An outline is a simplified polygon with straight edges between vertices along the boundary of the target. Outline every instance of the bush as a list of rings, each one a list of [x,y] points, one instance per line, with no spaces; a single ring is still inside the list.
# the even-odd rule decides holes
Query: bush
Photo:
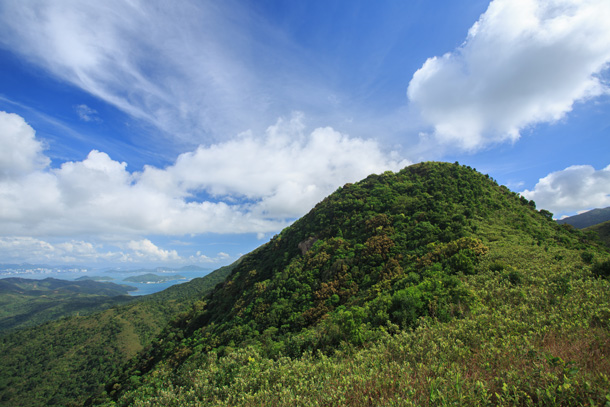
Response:
[[[592,253],[588,252],[584,252],[580,254],[583,261],[584,262],[587,264],[591,264],[594,257],[594,256]]]
[[[494,272],[498,272],[502,271],[506,268],[506,264],[504,262],[497,260],[499,261],[495,261],[491,264],[489,266],[490,271]]]
[[[513,285],[519,285],[522,283],[523,279],[523,275],[519,271],[513,270],[506,274],[506,279]]]
[[[467,249],[459,252],[450,258],[449,258],[448,262],[449,269],[455,273],[463,272],[465,275],[474,274],[475,268],[472,259],[475,255],[471,253],[472,252]]]
[[[610,278],[610,260],[606,260],[608,261],[600,262],[596,262],[593,266],[591,270],[594,275],[598,277],[605,278],[607,279]]]

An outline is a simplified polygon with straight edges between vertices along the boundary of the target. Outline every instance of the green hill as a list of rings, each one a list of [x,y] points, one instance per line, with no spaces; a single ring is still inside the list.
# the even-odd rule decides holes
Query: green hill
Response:
[[[587,227],[582,230],[588,232],[594,232],[604,244],[610,248],[610,220],[602,223]]]
[[[217,270],[207,275],[151,295],[130,298],[131,302],[125,305],[117,306],[86,316],[78,316],[56,320],[31,328],[21,330],[0,336],[0,406],[12,407],[23,406],[71,406],[80,405],[93,394],[100,393],[114,370],[139,351],[155,337],[168,322],[193,306],[198,307],[198,301],[226,277],[235,265],[231,265]]]
[[[98,282],[90,280],[78,281],[71,281],[49,278],[41,280],[11,277],[0,279],[0,333],[5,331],[33,326],[52,320],[72,315],[83,315],[128,302],[133,299],[126,294],[136,288],[128,286],[105,282]]]
[[[600,405],[608,401],[610,366],[610,295],[608,251],[592,242],[579,230],[558,225],[547,211],[536,212],[535,205],[473,169],[455,164],[421,163],[395,173],[375,174],[358,183],[345,185],[284,231],[242,259],[228,278],[187,313],[174,320],[108,384],[106,396],[92,397],[88,403],[125,406],[285,405],[290,406],[329,405]]]
[[[564,224],[567,223],[577,228],[581,229],[596,225],[610,220],[610,207],[605,208],[599,208],[595,209],[576,215],[562,219],[556,221],[560,224]]]
[[[610,253],[578,229],[557,225],[550,214],[470,168],[455,164],[421,163],[398,172],[373,175],[358,183],[345,185],[284,231],[236,263],[204,277],[90,316],[67,318],[0,336],[0,406],[61,406],[86,405],[127,406],[175,406],[450,405],[602,405],[608,401],[610,368]]]

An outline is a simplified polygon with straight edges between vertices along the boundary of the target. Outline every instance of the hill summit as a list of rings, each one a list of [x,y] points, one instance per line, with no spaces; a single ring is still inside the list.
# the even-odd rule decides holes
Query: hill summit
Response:
[[[591,272],[607,265],[608,251],[587,241],[583,232],[555,224],[549,211],[537,211],[534,204],[472,168],[454,164],[429,162],[410,166],[397,173],[387,172],[341,188],[318,204],[313,210],[259,248],[244,257],[224,282],[178,317],[107,385],[108,399],[90,399],[91,404],[148,405],[410,405],[437,404],[444,400],[464,404],[523,404],[556,400],[566,405],[581,401],[605,402],[610,361],[607,357],[610,349],[608,281]]]

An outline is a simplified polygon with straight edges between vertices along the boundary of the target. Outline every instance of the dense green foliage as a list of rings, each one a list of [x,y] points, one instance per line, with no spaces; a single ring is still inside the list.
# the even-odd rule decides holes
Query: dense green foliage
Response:
[[[473,170],[456,164],[421,163],[398,172],[374,175],[357,184],[347,184],[265,245],[245,257],[223,284],[172,322],[106,388],[109,398],[91,399],[92,404],[149,406],[250,405],[569,405],[599,405],[607,401],[610,366],[610,300],[608,279],[603,275],[609,254],[577,229],[557,225],[547,211],[536,212],[534,204]]]
[[[51,278],[40,280],[11,277],[0,279],[0,334],[9,330],[35,326],[48,321],[71,315],[83,315],[108,308],[112,306],[126,303],[134,299],[126,295],[129,291],[136,288],[107,282],[85,281],[69,281]]]
[[[219,269],[207,275],[147,296],[131,297],[133,301],[125,305],[115,306],[104,311],[86,316],[78,316],[52,321],[33,328],[20,330],[0,337],[0,405],[9,407],[22,406],[63,406],[80,405],[92,395],[100,392],[113,371],[148,344],[175,315],[190,308],[193,303],[210,291],[230,273],[234,265]]]
[[[582,229],[584,232],[595,233],[604,244],[610,248],[610,220],[602,223]]]
[[[602,223],[610,220],[610,207],[605,208],[599,208],[595,209],[576,215],[562,219],[556,221],[560,224],[569,224],[577,228],[582,229]]]

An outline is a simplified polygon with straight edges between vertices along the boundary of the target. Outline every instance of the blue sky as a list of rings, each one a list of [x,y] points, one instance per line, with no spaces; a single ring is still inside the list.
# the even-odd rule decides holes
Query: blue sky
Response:
[[[58,263],[129,266],[198,264],[212,268],[228,263],[259,246],[344,183],[425,160],[459,161],[491,176],[559,217],[610,204],[610,100],[608,87],[610,55],[610,4],[606,0],[382,1],[117,1],[0,1],[0,262]]]

